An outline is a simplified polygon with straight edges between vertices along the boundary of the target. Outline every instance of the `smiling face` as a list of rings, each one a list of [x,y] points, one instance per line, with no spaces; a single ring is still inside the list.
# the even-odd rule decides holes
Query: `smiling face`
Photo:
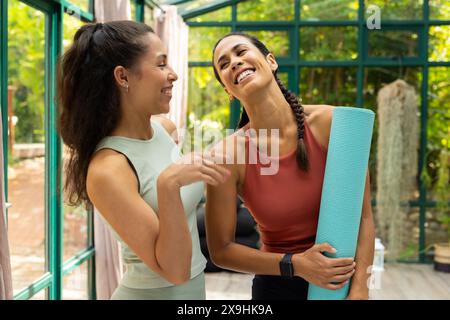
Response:
[[[135,66],[124,71],[126,78],[129,88],[129,92],[122,92],[134,108],[149,115],[167,113],[170,109],[169,105],[172,95],[173,82],[177,80],[177,75],[167,63],[167,52],[165,47],[161,40],[155,34],[149,33],[144,40],[147,44],[148,50],[137,62]]]
[[[273,55],[269,53],[265,56],[248,38],[238,35],[233,35],[223,38],[217,45],[214,51],[213,61],[215,69],[227,93],[241,100],[253,95],[269,86],[271,82],[275,80],[273,73],[277,70],[278,66]]]

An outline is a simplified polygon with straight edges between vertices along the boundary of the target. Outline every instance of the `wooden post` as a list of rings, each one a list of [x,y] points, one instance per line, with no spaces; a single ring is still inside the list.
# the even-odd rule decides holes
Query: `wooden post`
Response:
[[[377,180],[376,207],[377,230],[387,248],[386,255],[387,259],[393,261],[403,257],[399,256],[407,247],[414,231],[413,227],[406,227],[410,221],[411,212],[408,199],[413,199],[418,187],[417,183],[419,138],[419,120],[417,114],[418,109],[415,88],[402,80],[397,80],[381,88],[377,95],[378,109],[378,121],[379,125],[377,147]]]

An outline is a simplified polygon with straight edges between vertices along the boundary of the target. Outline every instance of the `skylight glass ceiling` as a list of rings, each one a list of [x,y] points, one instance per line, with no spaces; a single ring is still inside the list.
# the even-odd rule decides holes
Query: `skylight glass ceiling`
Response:
[[[240,1],[224,0],[155,0],[155,2],[161,5],[168,4],[172,4],[178,6],[178,12],[182,15],[189,13],[190,14],[194,13],[197,11],[203,10],[211,8],[218,9],[222,6],[230,5]]]

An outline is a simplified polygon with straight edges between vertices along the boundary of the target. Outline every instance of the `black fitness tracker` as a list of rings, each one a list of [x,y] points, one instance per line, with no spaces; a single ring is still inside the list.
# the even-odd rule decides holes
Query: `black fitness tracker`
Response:
[[[294,276],[294,270],[292,262],[292,258],[293,254],[289,253],[285,254],[279,264],[280,268],[280,272],[281,276],[289,278],[293,278]]]

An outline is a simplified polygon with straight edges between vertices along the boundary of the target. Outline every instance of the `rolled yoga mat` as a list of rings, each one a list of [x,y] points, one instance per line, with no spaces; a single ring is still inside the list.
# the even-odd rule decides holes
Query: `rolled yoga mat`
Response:
[[[325,253],[326,256],[334,258],[353,257],[355,256],[360,223],[368,162],[375,114],[370,110],[348,107],[336,107],[333,111],[333,115],[322,192],[316,240],[316,244],[327,242],[338,251],[334,254]],[[349,284],[338,290],[329,290],[310,284],[308,294],[308,300],[343,300],[348,296]]]

